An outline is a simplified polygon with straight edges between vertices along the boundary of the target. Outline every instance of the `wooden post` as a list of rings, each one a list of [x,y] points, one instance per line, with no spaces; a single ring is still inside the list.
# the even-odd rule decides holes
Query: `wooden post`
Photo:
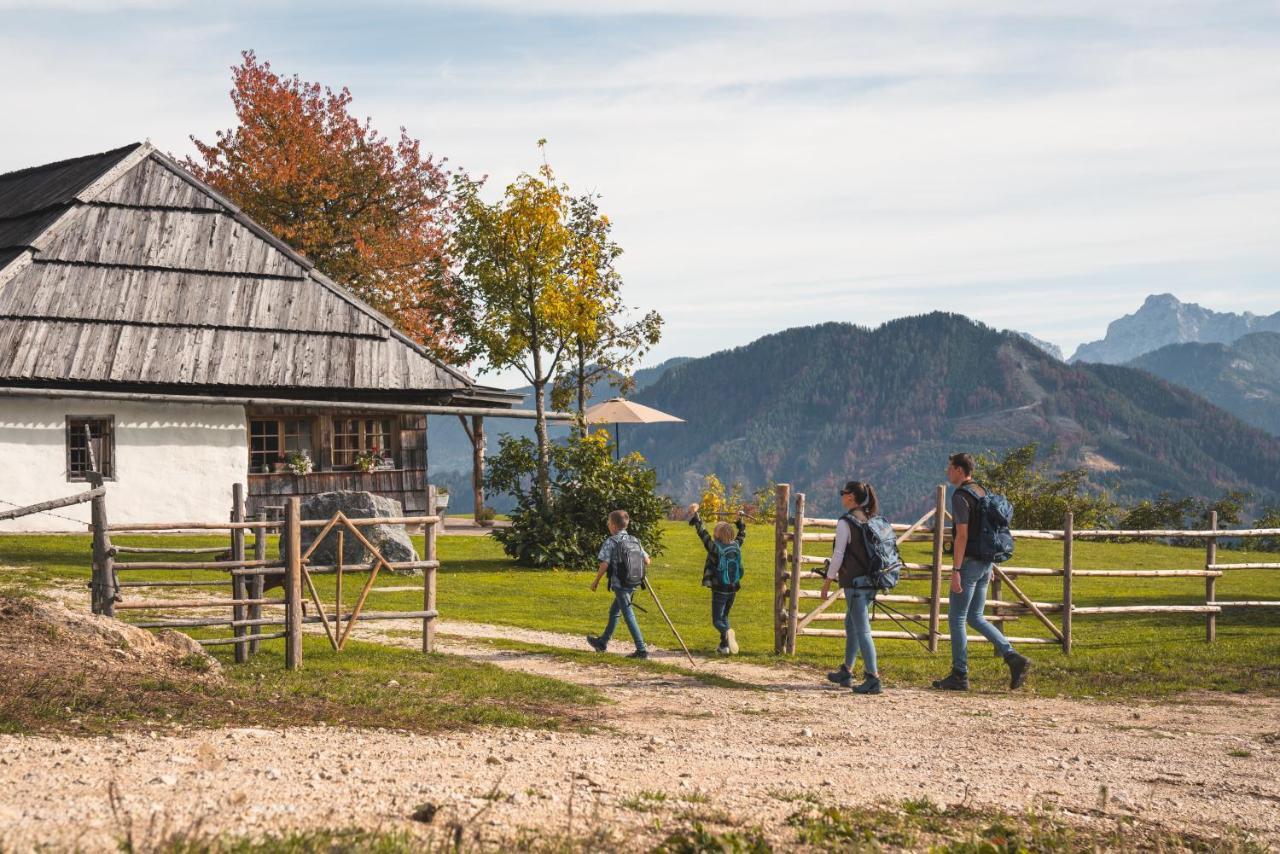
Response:
[[[777,484],[775,494],[775,562],[773,606],[774,646],[775,654],[782,654],[785,650],[786,628],[785,615],[787,590],[786,583],[787,573],[786,550],[790,496],[790,484]]]
[[[286,541],[286,654],[286,670],[296,670],[300,666],[302,655],[301,535],[300,498],[295,496],[288,499],[286,506],[286,515],[283,535]]]
[[[337,549],[335,561],[336,576],[335,581],[335,631],[341,634],[342,624],[342,599],[344,564],[345,536],[345,528],[339,527],[337,531]]]
[[[485,452],[485,445],[484,420],[483,416],[472,416],[473,468],[474,517],[477,523],[480,519],[480,514],[485,502],[484,486]],[[436,513],[433,505],[428,510],[428,516]]]
[[[259,527],[255,529],[254,544],[254,561],[265,561],[267,549],[267,535],[265,527]],[[259,574],[249,576],[249,599],[263,599],[264,576]],[[250,605],[249,610],[249,617],[251,621],[262,620],[262,605]],[[249,642],[249,655],[256,654],[259,650],[260,642],[256,639]],[[252,636],[257,636],[262,633],[261,626],[253,625],[250,631]],[[267,516],[266,511],[259,511],[256,517],[257,521],[266,522]]]
[[[436,570],[435,566],[429,566],[424,571],[423,581],[424,585],[424,611],[435,611],[437,607]],[[424,538],[424,561],[437,561],[437,539],[438,523],[426,523]],[[435,617],[428,616],[423,618],[422,639],[422,648],[424,653],[432,653],[434,645]],[[436,497],[436,487],[429,484],[427,490],[429,506],[434,508]],[[432,515],[436,515],[432,510]]]
[[[1217,538],[1208,538],[1206,542],[1206,572],[1217,563]],[[1208,575],[1205,580],[1206,592],[1206,606],[1214,605],[1216,598],[1216,575]],[[1211,612],[1206,615],[1207,620],[1206,629],[1206,643],[1212,643],[1216,641],[1216,623],[1217,615]],[[1218,531],[1218,511],[1211,511],[1209,515],[1209,527],[1211,531]]]
[[[929,610],[929,630],[928,647],[930,652],[936,653],[938,648],[940,621],[940,598],[942,586],[942,572],[944,553],[943,549],[945,536],[946,508],[946,485],[938,485],[936,492],[936,500],[934,520],[934,532]]]
[[[795,497],[795,521],[793,533],[790,580],[790,592],[788,614],[787,641],[786,647],[788,655],[795,655],[797,645],[799,600],[802,560],[805,501],[805,493],[797,493]]]
[[[232,528],[230,532],[231,544],[231,561],[242,563],[245,559],[245,528]],[[233,483],[233,504],[229,520],[236,524],[244,521],[244,485],[240,483]],[[246,576],[232,576],[232,598],[236,600],[246,599]],[[234,663],[244,663],[248,661],[249,652],[247,643],[235,643],[234,648]],[[234,605],[232,619],[239,624],[247,619],[247,606]],[[236,624],[233,628],[233,637],[242,639],[247,633],[246,626]]]
[[[1070,655],[1072,647],[1073,603],[1072,581],[1073,569],[1074,513],[1068,512],[1064,518],[1063,557],[1063,596],[1062,629],[1063,635],[1062,648],[1064,655]]]
[[[92,549],[91,608],[93,613],[114,617],[116,595],[118,591],[108,531],[105,494],[94,495],[91,501]],[[94,487],[102,486],[100,476]]]

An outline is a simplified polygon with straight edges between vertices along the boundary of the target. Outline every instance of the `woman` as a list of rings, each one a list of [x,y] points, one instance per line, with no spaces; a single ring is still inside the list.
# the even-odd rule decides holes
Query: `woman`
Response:
[[[879,507],[876,493],[870,484],[859,481],[849,481],[839,495],[847,512],[838,520],[832,556],[828,563],[822,594],[825,601],[833,582],[838,582],[845,595],[846,607],[845,623],[846,645],[844,661],[839,670],[828,674],[828,679],[859,694],[880,694],[882,690],[877,664],[876,652],[871,634],[870,615],[876,593],[869,574],[869,564],[862,527],[872,517],[878,515]],[[861,684],[853,685],[853,668],[860,653],[863,660],[865,678]]]

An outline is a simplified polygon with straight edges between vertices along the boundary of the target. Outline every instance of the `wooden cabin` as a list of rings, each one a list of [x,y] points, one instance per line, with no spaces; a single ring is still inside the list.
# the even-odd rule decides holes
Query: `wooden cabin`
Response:
[[[514,408],[520,396],[479,385],[464,373],[437,360],[387,320],[150,144],[137,145],[0,175],[0,503],[0,509],[65,495],[95,463],[106,477],[112,521],[226,520],[232,482],[248,483],[248,513],[272,509],[289,497],[337,489],[368,490],[400,500],[407,512],[424,511],[428,470],[427,413],[455,414],[470,418],[532,415]],[[88,510],[84,506],[0,524],[0,529],[78,530]]]

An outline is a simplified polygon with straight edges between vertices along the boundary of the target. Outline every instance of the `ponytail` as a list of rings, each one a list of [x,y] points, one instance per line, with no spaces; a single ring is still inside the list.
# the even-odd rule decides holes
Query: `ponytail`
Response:
[[[849,484],[849,491],[860,509],[869,517],[879,515],[879,503],[874,487],[868,482],[854,481]]]

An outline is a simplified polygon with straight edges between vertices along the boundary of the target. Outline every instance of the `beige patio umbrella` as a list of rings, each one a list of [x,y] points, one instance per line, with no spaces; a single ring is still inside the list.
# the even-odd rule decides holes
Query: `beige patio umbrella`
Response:
[[[618,425],[622,423],[642,424],[657,423],[684,423],[684,419],[669,414],[619,397],[608,400],[590,407],[585,411],[585,419],[589,424],[598,423],[612,423],[615,427],[615,456],[620,457],[619,429]]]

